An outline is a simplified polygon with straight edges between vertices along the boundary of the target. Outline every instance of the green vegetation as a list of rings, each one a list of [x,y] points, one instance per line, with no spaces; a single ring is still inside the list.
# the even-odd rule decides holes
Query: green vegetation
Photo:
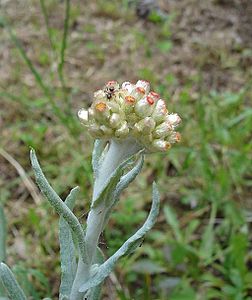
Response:
[[[154,90],[158,90],[167,103],[169,110],[178,112],[183,121],[181,129],[182,143],[163,155],[157,154],[149,156],[142,174],[123,196],[114,213],[100,244],[106,254],[111,255],[126,238],[136,231],[145,218],[150,205],[151,183],[157,178],[161,194],[161,211],[157,223],[134,255],[123,258],[103,289],[104,299],[136,300],[140,299],[173,300],[252,300],[252,248],[251,223],[252,153],[251,130],[252,126],[251,45],[246,40],[245,19],[232,1],[225,5],[218,1],[199,1],[197,7],[185,0],[169,6],[167,19],[158,21],[152,16],[152,21],[140,20],[134,14],[134,7],[127,7],[126,1],[98,1],[84,5],[82,1],[39,1],[26,0],[17,4],[8,0],[2,6],[0,14],[1,63],[0,74],[0,105],[1,148],[21,165],[16,165],[0,152],[0,208],[3,203],[8,222],[7,249],[7,263],[13,267],[21,286],[37,300],[47,296],[56,299],[59,282],[59,246],[56,237],[58,220],[48,204],[38,193],[34,185],[29,186],[20,175],[20,167],[24,168],[27,178],[32,174],[29,159],[29,146],[37,150],[44,172],[57,193],[65,197],[62,193],[74,186],[79,185],[81,189],[81,197],[77,204],[76,212],[80,219],[85,219],[91,194],[92,177],[90,156],[93,141],[78,123],[75,112],[82,107],[87,107],[92,100],[92,93],[111,78],[120,81],[142,79],[150,80]],[[233,15],[233,25],[225,25]],[[188,9],[194,10],[194,15],[188,14]],[[216,22],[210,18],[214,11]],[[207,12],[202,18],[202,11]]]

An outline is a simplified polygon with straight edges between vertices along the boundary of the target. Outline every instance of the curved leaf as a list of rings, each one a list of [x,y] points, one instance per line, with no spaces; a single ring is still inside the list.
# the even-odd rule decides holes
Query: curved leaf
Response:
[[[66,221],[60,216],[59,225],[59,235],[60,247],[61,265],[61,269],[62,275],[61,273],[60,295],[60,299],[62,300],[70,295],[71,290],[73,282],[75,277],[77,265],[76,260],[75,248],[72,236],[72,232],[70,227]],[[72,210],[76,201],[79,191],[79,187],[75,187],[77,188],[72,189],[65,201],[65,204]]]
[[[71,228],[75,235],[78,241],[80,251],[83,262],[87,261],[86,249],[85,244],[85,236],[84,231],[78,219],[67,206],[53,189],[48,182],[41,169],[39,164],[34,150],[32,149],[30,152],[30,157],[32,165],[35,175],[36,181],[42,193],[45,195],[49,202],[54,208],[57,213],[62,216]]]
[[[153,197],[152,206],[149,215],[147,219],[141,228],[122,245],[113,255],[98,268],[96,273],[86,282],[80,287],[79,292],[85,292],[91,288],[96,286],[102,283],[103,281],[110,273],[118,260],[118,259],[132,251],[132,247],[133,248],[139,245],[139,241],[141,241],[146,232],[150,230],[153,226],[156,220],[159,210],[160,196],[156,185],[154,182],[153,187]]]
[[[111,211],[116,204],[119,200],[120,195],[124,189],[126,189],[129,185],[136,177],[140,172],[142,168],[144,161],[144,157],[141,153],[141,155],[136,164],[129,172],[122,176],[116,187],[113,192],[112,197],[111,195],[112,200],[110,200],[109,206],[107,210],[106,214],[104,218],[104,222],[103,227],[106,225],[110,215]]]
[[[5,288],[11,300],[25,300],[27,299],[22,289],[16,280],[13,274],[7,265],[3,263],[1,263],[0,266],[0,277]]]

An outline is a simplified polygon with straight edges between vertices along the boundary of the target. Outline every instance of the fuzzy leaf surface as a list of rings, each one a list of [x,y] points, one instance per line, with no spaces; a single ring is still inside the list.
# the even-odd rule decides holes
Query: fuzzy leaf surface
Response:
[[[0,266],[0,277],[5,288],[11,300],[25,300],[27,299],[21,287],[20,287],[13,274],[7,265],[3,263],[1,263]]]
[[[59,225],[59,237],[60,245],[61,267],[61,273],[60,296],[60,300],[66,299],[70,294],[73,282],[75,277],[77,265],[76,262],[75,248],[72,236],[72,232],[67,222],[60,216]],[[72,210],[76,201],[79,191],[79,187],[75,187],[77,188],[72,189],[65,201],[65,204]]]
[[[83,228],[78,219],[53,189],[50,185],[43,173],[40,166],[38,161],[34,150],[31,150],[30,155],[32,166],[36,177],[36,181],[41,191],[46,197],[51,205],[53,206],[55,210],[60,216],[64,218],[76,236],[78,243],[81,255],[83,262],[87,261],[86,249],[85,244],[85,236]]]
[[[124,189],[126,189],[129,185],[136,177],[140,172],[143,166],[144,161],[144,157],[145,156],[141,155],[136,164],[130,171],[121,177],[117,185],[112,194],[111,198],[112,198],[110,202],[109,203],[109,209],[108,209],[104,219],[104,226],[105,226],[109,218],[111,211],[118,201],[120,196],[120,195]]]
[[[114,267],[119,258],[128,254],[132,251],[132,249],[139,245],[139,241],[141,241],[143,237],[153,226],[156,220],[159,210],[160,196],[156,185],[154,182],[153,189],[152,206],[149,215],[147,219],[141,228],[122,245],[117,251],[98,268],[96,273],[86,282],[80,287],[79,292],[85,292],[91,288],[96,286],[102,283],[104,279],[108,276]]]

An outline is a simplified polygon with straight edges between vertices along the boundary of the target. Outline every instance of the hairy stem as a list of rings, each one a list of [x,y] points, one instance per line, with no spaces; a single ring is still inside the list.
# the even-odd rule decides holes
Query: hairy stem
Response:
[[[74,281],[72,291],[70,296],[70,300],[82,300],[84,295],[83,293],[79,293],[78,291],[81,285],[89,278],[92,265],[96,262],[94,261],[98,244],[99,238],[104,226],[104,221],[107,211],[106,203],[102,200],[99,205],[93,207],[92,206],[87,219],[87,224],[85,240],[86,247],[87,251],[88,263],[86,264],[80,261],[79,261],[77,269],[77,273]],[[104,187],[104,185],[107,180],[121,163],[128,158],[140,150],[140,146],[136,142],[132,140],[128,140],[121,143],[121,142],[114,141],[112,140],[109,146],[109,148],[101,165],[100,164],[98,175],[95,181],[93,194],[93,198],[92,203],[94,202]]]

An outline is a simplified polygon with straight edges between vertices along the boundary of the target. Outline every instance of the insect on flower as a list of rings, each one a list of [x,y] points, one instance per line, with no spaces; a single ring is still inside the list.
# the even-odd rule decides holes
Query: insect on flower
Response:
[[[111,80],[113,81],[108,81],[107,83],[104,87],[104,93],[105,93],[108,100],[110,100],[114,94],[115,92],[119,90],[119,85],[117,81]]]

